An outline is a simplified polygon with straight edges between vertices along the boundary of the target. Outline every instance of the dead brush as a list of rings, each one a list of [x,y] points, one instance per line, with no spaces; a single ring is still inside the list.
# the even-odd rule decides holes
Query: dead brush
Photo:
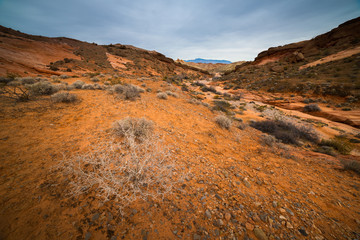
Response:
[[[171,154],[170,149],[166,147],[160,137],[154,134],[151,134],[139,141],[136,134],[130,128],[123,132],[123,137],[121,142],[113,140],[96,145],[92,150],[87,153],[69,157],[65,156],[59,167],[70,181],[70,195],[76,196],[90,192],[96,192],[98,197],[104,201],[113,200],[119,207],[120,214],[122,213],[125,207],[134,201],[139,199],[146,200],[153,199],[151,200],[161,199],[167,194],[171,193],[177,185],[185,177],[180,172],[180,165],[175,163],[175,159]]]

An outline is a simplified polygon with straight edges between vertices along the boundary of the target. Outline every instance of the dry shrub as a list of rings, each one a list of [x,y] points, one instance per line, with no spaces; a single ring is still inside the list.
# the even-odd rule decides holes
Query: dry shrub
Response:
[[[27,85],[28,88],[31,94],[32,95],[36,96],[43,95],[50,95],[58,91],[58,88],[53,86],[50,82],[39,82],[31,85]]]
[[[312,128],[304,125],[296,125],[290,122],[282,120],[267,120],[263,121],[253,122],[249,125],[265,133],[271,134],[284,143],[294,144],[298,144],[300,139],[304,139],[313,142],[318,142],[318,137]]]
[[[232,124],[232,120],[227,117],[223,115],[220,115],[215,118],[215,121],[221,128],[230,129],[230,128]]]
[[[341,162],[345,170],[351,170],[359,174],[360,174],[360,162],[356,160],[342,160]]]
[[[322,139],[320,143],[318,144],[321,146],[325,146],[330,147],[342,154],[349,154],[352,150],[353,148],[350,143],[347,142],[346,139],[344,139],[340,137],[335,137],[335,138],[327,140]]]
[[[21,86],[4,86],[0,87],[0,95],[13,100],[21,102],[29,101],[30,99],[30,94],[29,90]]]
[[[178,98],[179,97],[177,93],[170,91],[166,91],[165,93],[169,96],[174,96],[172,97]]]
[[[83,81],[79,80],[76,81],[70,85],[77,89],[81,89],[85,83]]]
[[[56,103],[62,102],[65,103],[72,103],[77,101],[78,99],[77,95],[75,94],[71,94],[67,92],[58,92],[60,93],[56,93],[52,95],[51,96],[51,100]]]
[[[129,136],[134,139],[138,140],[142,140],[147,138],[151,135],[153,134],[154,127],[154,123],[150,120],[148,120],[144,118],[137,118],[127,117],[121,120],[120,120],[113,123],[113,129],[116,134],[123,137],[125,136]]]
[[[312,112],[321,111],[320,107],[316,104],[314,103],[310,104],[309,104],[305,106],[304,107],[304,112]]]
[[[146,137],[142,138],[142,141],[137,141],[136,136],[139,134],[143,136],[144,133],[138,133],[137,128],[132,125],[125,131],[121,131],[124,137],[122,142],[109,141],[98,145],[92,150],[87,153],[78,155],[73,157],[65,157],[60,167],[70,180],[71,194],[75,196],[89,192],[96,192],[99,198],[106,201],[111,200],[116,202],[120,211],[137,199],[144,199],[144,200],[161,198],[170,193],[176,184],[183,180],[182,174],[179,174],[180,167],[177,166],[168,148],[166,148],[158,136],[151,134]]]
[[[94,85],[90,84],[84,84],[81,89],[92,90],[96,89],[95,88]]]
[[[139,97],[140,97],[140,93],[146,92],[145,91],[145,90],[137,86],[130,84],[125,85],[117,84],[118,85],[114,85],[112,89],[110,90],[111,92],[119,94],[120,96],[126,100],[134,100]]]
[[[163,92],[159,92],[157,95],[157,98],[166,100],[167,98],[168,100],[168,95],[167,94]]]

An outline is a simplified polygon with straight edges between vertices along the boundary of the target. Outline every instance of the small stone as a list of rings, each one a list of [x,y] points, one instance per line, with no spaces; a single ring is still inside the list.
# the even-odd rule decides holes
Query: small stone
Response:
[[[218,219],[217,222],[218,227],[219,226],[223,226],[224,224],[223,220],[222,219]]]
[[[255,213],[252,217],[252,218],[255,222],[259,222],[260,220],[259,216]]]
[[[287,228],[292,229],[293,229],[293,227],[290,222],[287,222],[286,225]]]
[[[266,240],[268,239],[265,233],[259,228],[255,228],[254,231],[255,236],[260,240]]]
[[[285,216],[281,215],[280,214],[279,219],[283,220],[287,220],[287,218]]]
[[[231,218],[231,214],[229,213],[225,213],[225,218],[228,222]]]
[[[112,236],[110,240],[117,240],[117,237],[116,236]]]
[[[308,235],[305,229],[301,228],[299,228],[298,231],[304,236],[308,236]]]
[[[245,179],[244,178],[243,182],[246,187],[251,188],[251,184]]]
[[[251,223],[246,223],[245,226],[247,230],[252,231],[254,229],[254,225],[250,224]]]
[[[92,221],[95,221],[99,219],[100,215],[99,213],[95,213],[92,218]]]
[[[91,233],[89,232],[88,231],[85,235],[85,240],[89,240],[91,237]]]
[[[278,205],[277,201],[273,201],[272,204],[275,209],[276,207],[277,209]]]
[[[194,234],[193,236],[193,240],[201,240],[201,236],[197,234]]]
[[[205,216],[209,219],[211,218],[211,213],[209,209],[208,208],[205,212]]]
[[[294,216],[294,214],[290,209],[286,208],[285,207],[286,213],[287,211],[290,215]]]
[[[262,221],[266,223],[267,221],[267,214],[265,213],[261,214],[259,215],[261,216],[259,216]]]
[[[281,208],[278,210],[282,213],[285,213],[287,211],[285,209]]]
[[[215,197],[220,200],[222,200],[222,198],[217,194],[215,194]]]
[[[142,240],[147,240],[148,238],[148,232],[143,229],[142,231],[141,229]]]

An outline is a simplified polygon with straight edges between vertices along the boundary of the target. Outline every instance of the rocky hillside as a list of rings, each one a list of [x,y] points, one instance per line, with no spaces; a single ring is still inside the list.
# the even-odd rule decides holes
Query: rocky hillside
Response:
[[[166,57],[162,54],[155,51],[149,51],[131,46],[118,44],[112,45],[99,45],[62,37],[52,38],[30,35],[8,28],[0,26],[0,63],[2,67],[0,69],[0,75],[5,76],[8,74],[16,74],[21,76],[31,74],[60,75],[66,73],[71,75],[89,72],[102,72],[139,75],[148,76],[165,76],[176,73],[199,74],[207,73],[206,72],[175,62],[171,59]]]
[[[359,82],[360,76],[360,18],[356,18],[345,23],[327,33],[318,36],[310,40],[278,47],[270,48],[266,51],[260,53],[254,61],[236,67],[234,71],[226,73],[224,77],[219,79],[231,87],[239,89],[261,90],[272,92],[307,94],[314,97],[321,96],[329,96],[346,97],[360,99],[360,86]]]

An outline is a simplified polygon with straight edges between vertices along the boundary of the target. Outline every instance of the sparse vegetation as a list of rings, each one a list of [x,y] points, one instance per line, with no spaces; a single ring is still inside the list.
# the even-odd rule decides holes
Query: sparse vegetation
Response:
[[[118,94],[126,100],[134,100],[139,97],[140,97],[140,93],[146,92],[145,91],[145,90],[137,86],[129,84],[125,85],[117,84],[113,86],[112,91]]]
[[[166,100],[167,98],[168,100],[168,95],[167,94],[163,92],[159,92],[157,95],[157,98]]]
[[[299,144],[299,140],[302,139],[307,140],[313,142],[318,142],[318,137],[312,128],[304,125],[295,125],[294,123],[288,122],[281,120],[267,120],[261,121],[253,122],[249,125],[263,132],[273,135],[284,143],[291,144]]]
[[[358,174],[360,174],[360,162],[356,160],[342,160],[341,162],[345,170],[350,170],[356,172]]]
[[[232,120],[227,117],[223,115],[220,115],[215,118],[215,122],[222,128],[227,129],[229,130],[232,124]]]
[[[121,120],[117,121],[113,123],[113,129],[116,135],[124,137],[124,136],[128,136],[134,139],[139,140],[143,140],[153,134],[154,127],[154,123],[151,121],[144,118],[136,118],[128,117]]]
[[[29,90],[23,87],[17,86],[3,86],[1,87],[0,88],[0,95],[13,100],[21,102],[29,101],[30,99],[30,94]]]
[[[318,144],[321,146],[325,146],[330,147],[334,149],[338,152],[345,155],[350,153],[353,148],[349,142],[345,139],[341,137],[335,137],[335,138],[327,140],[322,139],[320,143]]]
[[[56,103],[62,102],[65,103],[72,103],[77,101],[78,100],[78,96],[76,94],[72,94],[67,92],[59,92],[52,95],[51,96],[51,100]]]
[[[179,97],[177,93],[170,91],[166,91],[165,93],[169,96],[174,96],[172,97],[178,98]]]
[[[82,82],[84,81],[79,80],[75,81],[75,82],[71,84],[74,88],[79,89],[83,88],[81,87],[86,83]]]
[[[304,107],[304,112],[314,112],[321,111],[320,107],[316,104],[314,102],[313,104],[309,104],[305,106]]]
[[[53,85],[49,82],[40,82],[30,85],[28,85],[28,88],[31,94],[32,95],[36,96],[43,95],[50,95],[58,91],[58,88]]]

